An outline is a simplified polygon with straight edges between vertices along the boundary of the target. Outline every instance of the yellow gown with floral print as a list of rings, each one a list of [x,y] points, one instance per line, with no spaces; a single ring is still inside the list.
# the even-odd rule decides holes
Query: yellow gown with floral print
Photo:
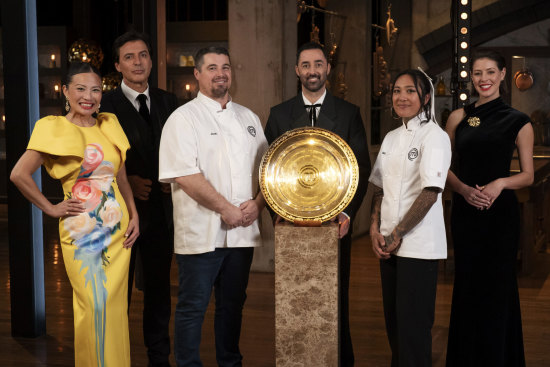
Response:
[[[74,333],[75,366],[123,367],[130,366],[130,355],[127,308],[128,272],[130,251],[122,248],[129,219],[127,208],[116,183],[116,175],[125,158],[129,143],[114,114],[100,113],[93,127],[79,127],[61,116],[49,116],[37,121],[27,148],[47,154],[44,165],[50,176],[61,181],[65,198],[76,197],[84,203],[86,212],[76,216],[60,218],[59,231],[65,267],[73,289]]]

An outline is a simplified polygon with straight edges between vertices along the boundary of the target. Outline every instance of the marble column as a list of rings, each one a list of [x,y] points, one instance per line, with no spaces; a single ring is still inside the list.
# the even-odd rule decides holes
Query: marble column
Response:
[[[263,1],[251,0],[228,0],[228,26],[229,50],[231,54],[232,73],[232,86],[230,92],[232,100],[249,108],[259,116],[261,122],[265,126],[271,107],[276,105],[296,95],[295,57],[297,48],[296,0]],[[252,265],[252,271],[265,271],[274,272],[274,255],[273,228],[271,219],[267,211],[263,211],[261,225],[263,245],[255,249],[254,259]]]
[[[276,367],[338,366],[338,226],[334,223],[327,223],[320,227],[297,227],[289,223],[282,223],[275,226],[275,310],[276,332]]]

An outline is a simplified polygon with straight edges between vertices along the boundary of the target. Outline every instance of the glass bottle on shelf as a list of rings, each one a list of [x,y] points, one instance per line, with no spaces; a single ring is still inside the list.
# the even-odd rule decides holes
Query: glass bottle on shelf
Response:
[[[446,93],[446,88],[443,75],[442,77],[441,75],[439,78],[439,80],[436,86],[436,95],[440,96],[444,96]]]
[[[443,128],[445,128],[447,121],[451,113],[451,111],[449,107],[449,103],[447,101],[444,106],[442,111],[441,114],[440,126]]]

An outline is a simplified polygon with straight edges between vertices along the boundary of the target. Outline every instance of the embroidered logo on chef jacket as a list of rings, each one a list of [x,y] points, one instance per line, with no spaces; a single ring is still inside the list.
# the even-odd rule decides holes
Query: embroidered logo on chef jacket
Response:
[[[253,126],[249,126],[248,125],[247,130],[250,134],[251,135],[254,137],[256,136],[256,131],[254,127]]]
[[[412,148],[409,152],[408,154],[408,158],[411,162],[412,161],[418,157],[418,150],[416,148]]]

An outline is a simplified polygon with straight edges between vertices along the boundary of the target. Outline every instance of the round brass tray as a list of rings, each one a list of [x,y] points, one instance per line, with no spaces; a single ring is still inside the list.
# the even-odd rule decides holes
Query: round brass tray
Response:
[[[353,152],[346,142],[337,135],[325,129],[310,127],[306,127],[288,131],[273,142],[263,157],[260,166],[260,186],[265,199],[269,206],[284,219],[294,222],[322,222],[330,220],[340,213],[352,200],[358,185],[358,164]]]

